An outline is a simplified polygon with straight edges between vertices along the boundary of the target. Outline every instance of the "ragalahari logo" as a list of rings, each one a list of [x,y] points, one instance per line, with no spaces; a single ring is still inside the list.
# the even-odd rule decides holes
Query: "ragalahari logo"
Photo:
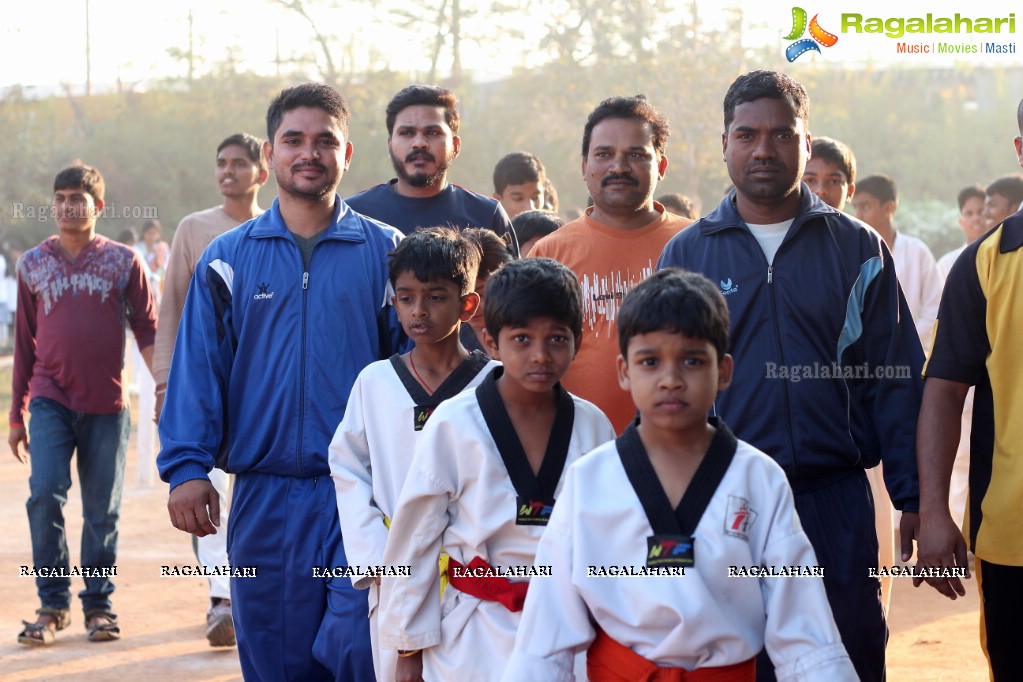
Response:
[[[792,31],[783,39],[795,41],[786,48],[785,54],[788,61],[793,62],[803,54],[809,51],[821,52],[819,45],[826,47],[832,47],[837,43],[838,37],[820,27],[816,13],[807,27],[807,14],[805,10],[799,7],[792,7]],[[808,29],[811,37],[799,39]]]

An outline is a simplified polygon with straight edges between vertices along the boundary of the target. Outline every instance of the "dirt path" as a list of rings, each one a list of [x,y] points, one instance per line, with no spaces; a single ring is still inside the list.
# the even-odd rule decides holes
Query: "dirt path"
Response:
[[[171,527],[166,514],[166,486],[141,487],[137,484],[134,451],[130,454],[125,486],[114,605],[122,628],[123,640],[107,643],[91,643],[86,641],[79,604],[74,604],[72,627],[58,634],[55,645],[45,648],[29,648],[15,643],[21,619],[30,619],[37,605],[33,578],[19,576],[20,566],[32,564],[24,502],[28,494],[28,468],[12,458],[5,445],[0,458],[0,505],[6,531],[0,540],[0,679],[4,682],[139,680],[146,682],[183,681],[193,682],[241,680],[236,649],[211,649],[204,638],[204,618],[207,596],[204,579],[160,577],[160,566],[193,565],[195,561],[188,538]],[[978,603],[973,582],[967,597],[950,603],[929,588],[913,589],[908,579],[895,580],[888,657],[890,682],[987,681],[986,664],[978,644]],[[72,564],[78,556],[81,524],[79,489],[75,480],[66,509]],[[81,581],[73,578],[73,591],[81,590]]]

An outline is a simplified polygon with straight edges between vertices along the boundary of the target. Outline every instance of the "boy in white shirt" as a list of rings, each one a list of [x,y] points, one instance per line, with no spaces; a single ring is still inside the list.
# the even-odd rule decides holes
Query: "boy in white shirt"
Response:
[[[379,649],[376,610],[382,580],[372,570],[382,565],[387,530],[417,442],[431,413],[442,401],[479,384],[496,364],[480,351],[468,352],[459,341],[460,324],[473,315],[480,299],[473,290],[481,255],[474,241],[450,228],[430,228],[417,231],[402,240],[389,256],[389,278],[396,295],[391,300],[404,331],[416,346],[408,353],[370,364],[360,373],[351,392],[345,414],[330,445],[328,459],[337,494],[339,516],[349,567],[363,568],[363,575],[351,579],[357,589],[370,589],[371,636],[377,680],[393,680],[395,653]]]
[[[488,279],[484,341],[491,356],[503,362],[472,392],[466,392],[440,405],[423,431],[397,507],[384,555],[384,565],[410,568],[410,578],[394,578],[380,594],[380,646],[399,649],[397,680],[498,680],[512,651],[523,600],[531,578],[536,547],[560,491],[565,467],[590,450],[615,436],[609,421],[595,406],[566,392],[559,383],[579,347],[582,324],[582,304],[578,280],[568,268],[549,259],[527,259],[507,264]],[[447,573],[450,583],[441,595],[436,564],[441,544],[450,557]]]
[[[755,656],[766,646],[780,680],[856,680],[856,675],[835,627],[815,554],[794,510],[792,492],[782,469],[768,456],[736,438],[720,419],[707,417],[719,392],[730,384],[733,358],[727,354],[729,322],[728,308],[719,290],[702,275],[670,269],[655,273],[626,296],[618,314],[620,386],[630,391],[641,417],[615,441],[604,444],[570,467],[562,496],[537,550],[536,566],[550,565],[552,577],[533,581],[505,681],[572,680],[572,658],[585,648],[590,682],[646,680],[661,672],[732,682],[755,680]]]

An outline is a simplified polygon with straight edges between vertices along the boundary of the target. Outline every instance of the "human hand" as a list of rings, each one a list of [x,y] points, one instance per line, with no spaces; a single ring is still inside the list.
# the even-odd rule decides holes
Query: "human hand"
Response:
[[[912,512],[903,512],[901,516],[899,532],[900,530],[901,558],[903,562],[907,562],[911,559],[913,552],[913,542],[918,539],[920,522],[918,513]]]
[[[918,570],[932,568],[965,568],[965,577],[970,578],[966,550],[966,545],[961,532],[947,512],[943,514],[925,515],[920,526],[918,542],[918,561],[916,566]],[[940,593],[952,600],[967,593],[959,577],[935,576],[937,577],[913,577],[913,583],[915,588],[925,581]]]
[[[399,656],[397,660],[395,678],[396,682],[423,682],[422,671],[423,667],[422,656],[422,651],[419,651],[414,654],[409,656]]]
[[[20,462],[24,464],[28,462],[29,454],[29,444],[26,427],[24,426],[15,426],[11,425],[9,433],[8,442],[13,454]],[[20,451],[19,444],[24,444],[24,452]]]
[[[209,479],[193,479],[180,484],[172,490],[169,497],[168,506],[171,522],[177,529],[202,537],[216,533],[220,524],[219,509],[219,496]]]

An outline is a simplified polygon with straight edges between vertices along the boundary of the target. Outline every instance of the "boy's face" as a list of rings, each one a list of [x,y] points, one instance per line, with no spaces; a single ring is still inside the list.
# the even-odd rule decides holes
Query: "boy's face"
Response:
[[[843,210],[845,202],[852,199],[855,185],[850,184],[847,176],[837,163],[823,158],[812,158],[807,161],[802,179],[817,196],[828,205],[838,210]]]
[[[260,169],[258,163],[252,161],[247,148],[238,144],[231,144],[226,146],[217,153],[216,170],[216,179],[222,195],[226,197],[241,197],[258,190],[267,177],[267,172]]]
[[[971,243],[981,236],[987,231],[985,221],[983,216],[984,208],[984,200],[978,196],[973,196],[965,201],[961,210],[960,217],[958,222],[967,239],[968,243]]]
[[[58,227],[61,232],[70,233],[86,232],[94,226],[97,216],[103,210],[104,202],[96,199],[83,187],[54,190],[53,199],[53,214]]]
[[[642,426],[652,429],[683,433],[702,433],[710,410],[719,392],[730,384],[732,372],[732,359],[729,354],[718,360],[716,348],[706,339],[696,339],[677,332],[657,331],[632,337],[628,342],[626,359],[619,355],[617,360],[620,388],[629,391],[640,414]]]
[[[454,281],[441,279],[425,282],[420,281],[412,272],[402,272],[395,281],[395,294],[392,299],[398,318],[407,336],[418,345],[436,343],[457,332],[459,322],[468,320],[475,312],[478,298],[473,292],[462,298]]]
[[[894,202],[889,201],[883,203],[874,195],[861,191],[855,195],[852,201],[855,211],[855,217],[877,230],[889,227],[894,213]]]
[[[491,357],[502,362],[504,367],[503,379],[506,389],[520,395],[550,392],[567,371],[579,347],[580,341],[568,325],[551,317],[538,317],[531,319],[526,326],[506,326],[499,330],[497,339],[492,338],[488,331],[484,330],[484,343]]]
[[[544,203],[544,194],[543,183],[539,181],[506,185],[502,193],[494,195],[494,198],[500,201],[510,219],[523,212],[542,208]]]
[[[987,194],[985,198],[983,214],[986,227],[985,231],[992,229],[1015,211],[1016,207],[1010,205],[1009,199],[1005,196],[1000,194]]]

